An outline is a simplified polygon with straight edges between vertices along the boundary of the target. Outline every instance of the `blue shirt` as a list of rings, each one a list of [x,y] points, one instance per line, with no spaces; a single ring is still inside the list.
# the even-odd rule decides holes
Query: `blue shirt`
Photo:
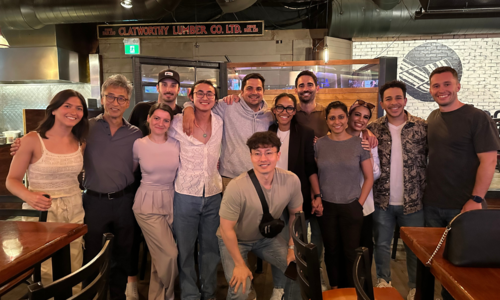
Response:
[[[142,132],[135,126],[123,119],[123,124],[112,136],[108,122],[103,119],[103,113],[96,117],[89,120],[89,134],[84,156],[84,166],[85,172],[84,187],[91,190],[102,193],[110,193],[120,191],[134,182],[133,165],[133,145],[136,139],[142,138]]]

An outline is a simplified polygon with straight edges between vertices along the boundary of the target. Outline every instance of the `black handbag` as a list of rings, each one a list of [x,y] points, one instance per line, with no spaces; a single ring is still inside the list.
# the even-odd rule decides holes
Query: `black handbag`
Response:
[[[455,266],[464,267],[488,267],[493,268],[500,267],[500,209],[483,209],[481,210],[474,210],[462,213],[458,215],[449,223],[437,248],[427,264],[429,265],[432,259],[446,238],[446,245],[442,256]]]
[[[268,205],[259,182],[257,178],[253,169],[250,169],[248,173],[256,190],[260,200],[262,206],[263,212],[263,216],[260,222],[259,226],[259,230],[262,235],[267,238],[273,238],[279,234],[283,229],[285,225],[285,222],[279,219],[274,219],[272,215],[270,214]]]

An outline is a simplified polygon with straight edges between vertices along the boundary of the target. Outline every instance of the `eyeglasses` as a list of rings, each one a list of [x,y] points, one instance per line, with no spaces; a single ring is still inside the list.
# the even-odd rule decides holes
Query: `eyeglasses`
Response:
[[[289,114],[293,113],[296,109],[295,107],[291,106],[285,107],[282,105],[277,105],[275,108],[278,113],[280,113],[284,111],[285,109],[288,114]]]
[[[207,98],[208,99],[213,99],[215,98],[215,94],[211,92],[204,93],[204,92],[200,90],[196,92],[195,93],[198,98],[203,98],[205,95]]]
[[[118,104],[122,105],[126,103],[129,99],[128,99],[121,96],[117,97],[107,94],[109,95],[104,95],[107,103],[112,104],[116,99],[118,103]]]
[[[276,151],[267,151],[263,153],[261,152],[256,151],[258,152],[252,152],[251,154],[256,157],[259,158],[263,156],[268,157],[278,152]]]
[[[355,106],[355,104],[358,104],[359,106],[363,106],[369,109],[370,110],[374,108],[375,106],[374,104],[367,102],[366,102],[363,100],[356,100],[353,104],[352,106]]]

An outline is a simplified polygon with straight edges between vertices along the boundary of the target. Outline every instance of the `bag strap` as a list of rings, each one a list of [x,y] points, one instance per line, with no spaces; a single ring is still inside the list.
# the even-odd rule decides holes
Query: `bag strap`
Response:
[[[263,192],[260,184],[257,178],[253,169],[252,169],[248,171],[248,173],[256,190],[260,200],[262,207],[264,215],[270,215],[269,210],[269,208]]]
[[[434,258],[438,251],[441,247],[448,233],[451,229],[451,221],[450,223],[446,228],[435,250],[429,259],[426,264],[427,267],[430,267],[432,263],[433,258]]]

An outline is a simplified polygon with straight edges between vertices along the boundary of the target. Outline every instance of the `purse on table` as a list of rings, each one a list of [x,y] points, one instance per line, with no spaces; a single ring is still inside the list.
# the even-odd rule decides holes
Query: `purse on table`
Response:
[[[464,267],[486,267],[493,268],[500,267],[500,209],[484,209],[468,211],[457,215],[448,225],[436,249],[427,263],[428,266],[446,238],[446,244],[442,256],[455,266]]]

